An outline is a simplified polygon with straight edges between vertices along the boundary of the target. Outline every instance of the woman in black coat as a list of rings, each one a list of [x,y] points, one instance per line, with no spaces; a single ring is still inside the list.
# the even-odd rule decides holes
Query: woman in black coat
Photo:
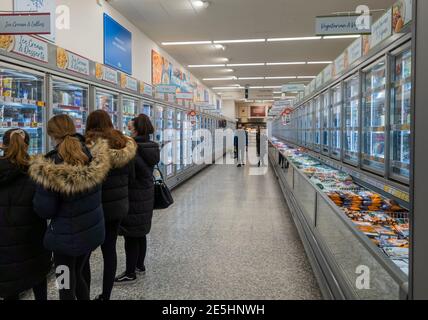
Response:
[[[43,240],[46,229],[46,221],[39,218],[33,210],[32,200],[35,192],[35,186],[27,175],[29,157],[27,153],[30,140],[28,133],[18,129],[13,129],[6,132],[3,139],[4,156],[0,158],[0,296],[7,300],[18,300],[20,293],[32,288],[36,300],[47,300],[47,283],[46,278],[51,266],[51,252],[44,249]]]
[[[143,273],[145,270],[144,262],[147,248],[147,235],[150,232],[153,213],[154,201],[154,188],[153,173],[155,165],[160,161],[160,149],[157,143],[150,141],[150,135],[154,133],[154,129],[148,116],[142,114],[133,120],[133,127],[132,134],[138,146],[137,153],[134,163],[134,174],[130,176],[129,193],[130,208],[128,216],[122,220],[119,234],[125,236],[126,267],[126,271],[115,279],[117,283],[126,283],[136,281],[136,271]]]
[[[37,157],[30,162],[29,175],[38,184],[34,200],[34,209],[40,217],[51,220],[44,241],[45,247],[53,252],[57,273],[58,283],[67,284],[59,288],[60,300],[89,300],[89,291],[82,273],[88,257],[90,253],[103,243],[105,236],[104,215],[101,202],[101,186],[110,169],[110,163],[107,144],[104,140],[100,140],[90,149],[85,145],[83,137],[76,134],[76,130],[72,119],[66,115],[57,115],[48,122],[47,130],[48,134],[58,146],[53,151],[44,156]]]
[[[133,161],[136,155],[137,145],[133,139],[122,134],[122,132],[115,130],[109,114],[102,110],[98,110],[91,113],[87,119],[86,134],[86,142],[91,145],[95,143],[100,139],[105,139],[108,143],[111,168],[107,177],[102,186],[102,203],[104,212],[106,235],[105,241],[101,247],[104,262],[103,283],[102,295],[97,296],[96,300],[110,300],[117,269],[117,261],[116,244],[121,220],[127,216],[129,211],[129,200],[128,195],[130,170],[133,165]],[[88,260],[85,270],[85,275],[88,285],[90,281],[90,265]]]

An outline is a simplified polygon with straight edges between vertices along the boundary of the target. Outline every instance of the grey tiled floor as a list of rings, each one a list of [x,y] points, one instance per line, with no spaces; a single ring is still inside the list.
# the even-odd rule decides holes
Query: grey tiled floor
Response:
[[[139,278],[138,282],[132,285],[114,287],[112,299],[171,299],[175,300],[188,299],[321,299],[321,295],[305,252],[272,171],[263,176],[249,176],[249,166],[240,169],[235,166],[215,165],[203,171],[188,182],[174,191],[175,204],[167,210],[155,212],[152,231],[149,237],[149,249],[146,263],[147,273]],[[93,278],[92,297],[100,293],[102,266],[100,253],[98,250],[91,259]],[[124,255],[122,238],[118,244],[119,267],[118,273],[124,270]],[[51,282],[50,294],[52,300],[57,298],[56,290]]]

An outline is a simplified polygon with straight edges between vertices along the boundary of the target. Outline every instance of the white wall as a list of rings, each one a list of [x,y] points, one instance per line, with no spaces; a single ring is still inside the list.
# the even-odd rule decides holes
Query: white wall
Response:
[[[222,103],[222,112],[224,116],[229,118],[231,119],[235,119],[237,118],[236,109],[235,100],[223,100]]]
[[[96,0],[56,0],[56,5],[66,5],[70,8],[71,30],[57,30],[56,35],[56,44],[64,48],[98,62],[103,62],[103,13],[107,13],[127,29],[132,32],[133,42],[133,76],[138,79],[147,83],[151,83],[151,52],[153,48],[167,58],[172,64],[183,67],[177,62],[122,15],[106,2],[101,0],[102,6],[98,5]],[[0,0],[0,11],[9,11],[13,10],[13,0]]]

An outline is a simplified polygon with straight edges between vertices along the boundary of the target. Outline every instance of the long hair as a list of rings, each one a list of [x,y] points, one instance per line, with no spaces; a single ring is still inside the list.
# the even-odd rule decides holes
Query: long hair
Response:
[[[19,129],[11,129],[6,132],[3,137],[3,146],[2,148],[4,152],[2,159],[6,159],[21,169],[26,170],[28,167],[30,158],[28,154],[28,150],[30,141],[30,137],[26,131]]]
[[[149,135],[154,133],[154,128],[149,117],[148,116],[144,114],[140,114],[139,116],[133,119],[133,123],[135,131],[139,137],[140,136],[147,138],[149,137]]]
[[[57,149],[59,155],[65,163],[72,165],[85,165],[89,163],[89,159],[88,155],[83,152],[81,142],[76,136],[76,129],[73,120],[67,115],[57,115],[52,118],[48,121],[47,128],[47,132],[49,136],[59,142]]]
[[[110,148],[118,150],[125,148],[127,143],[127,139],[123,133],[117,130],[115,130],[109,114],[103,110],[96,110],[89,115],[87,120],[86,131],[86,141],[89,143],[96,141],[99,138],[105,139],[108,141]]]

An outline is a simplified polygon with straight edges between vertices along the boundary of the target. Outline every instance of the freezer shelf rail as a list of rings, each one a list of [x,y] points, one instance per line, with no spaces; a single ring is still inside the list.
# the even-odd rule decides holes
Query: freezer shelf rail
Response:
[[[357,229],[353,221],[348,218],[344,211],[340,208],[291,161],[287,161],[287,165],[279,165],[279,155],[287,159],[287,155],[270,143],[269,148],[269,157],[291,210],[300,234],[316,274],[325,298],[334,299],[354,299],[373,300],[380,299],[393,300],[406,299],[408,280],[406,274],[395,265],[367,236]]]

